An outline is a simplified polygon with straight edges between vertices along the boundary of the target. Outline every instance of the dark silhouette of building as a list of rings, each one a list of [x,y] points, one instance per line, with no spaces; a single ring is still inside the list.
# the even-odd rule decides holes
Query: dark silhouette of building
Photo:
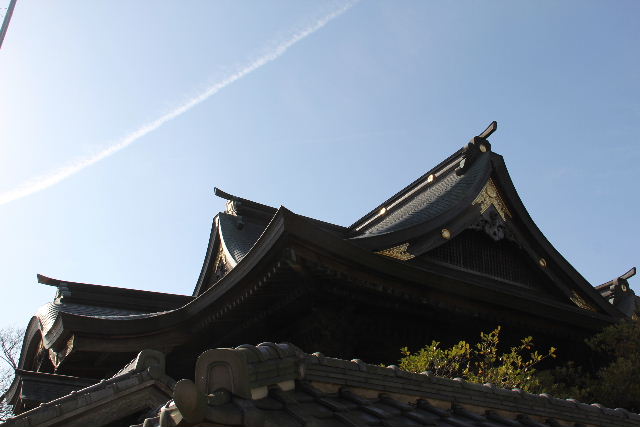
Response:
[[[57,288],[55,300],[41,308],[29,323],[15,381],[6,396],[20,415],[9,424],[29,426],[85,425],[102,426],[157,425],[441,425],[538,425],[541,418],[587,425],[636,426],[640,416],[510,391],[418,375],[323,356],[394,363],[402,346],[417,348],[434,339],[447,343],[478,338],[479,333],[502,325],[507,343],[532,334],[540,345],[559,347],[561,358],[579,360],[584,352],[583,340],[600,329],[637,313],[637,299],[626,282],[632,271],[595,289],[559,254],[534,223],[515,190],[502,157],[492,151],[488,136],[496,129],[495,121],[485,132],[347,228],[241,198],[216,189],[216,195],[227,200],[226,210],[215,216],[203,266],[192,297],[69,282],[38,275],[39,282]],[[240,344],[268,342],[257,347]]]

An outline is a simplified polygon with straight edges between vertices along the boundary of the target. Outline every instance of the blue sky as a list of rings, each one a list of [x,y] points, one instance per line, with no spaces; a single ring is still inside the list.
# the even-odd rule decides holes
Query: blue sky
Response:
[[[241,76],[204,101],[115,153],[40,191],[0,205],[0,285],[5,293],[0,325],[25,325],[38,306],[53,298],[54,289],[36,283],[36,272],[67,280],[177,293],[190,294],[201,268],[213,216],[224,207],[224,201],[213,196],[214,185],[240,196],[346,226],[467,142],[494,119],[500,127],[491,138],[494,150],[503,155],[520,195],[535,221],[558,250],[594,285],[615,277],[638,263],[637,194],[640,122],[639,2],[588,1],[468,1],[450,2],[362,0],[291,46],[278,57]],[[69,165],[83,162],[265,56],[350,3],[343,1],[190,1],[178,7],[172,1],[19,1],[0,55],[0,194],[5,194]],[[640,279],[634,278],[631,285],[640,292]]]

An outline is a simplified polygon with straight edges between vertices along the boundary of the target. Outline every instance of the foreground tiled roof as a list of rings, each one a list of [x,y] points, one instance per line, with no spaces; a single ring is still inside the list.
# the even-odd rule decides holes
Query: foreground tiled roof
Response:
[[[349,361],[305,354],[290,344],[267,343],[257,346],[242,346],[235,349],[218,349],[203,353],[196,366],[196,381],[181,380],[174,391],[174,400],[167,403],[155,417],[148,418],[139,427],[186,425],[217,426],[352,426],[387,426],[396,427],[429,425],[433,426],[486,427],[511,426],[640,426],[640,416],[621,409],[614,410],[543,395],[535,395],[518,390],[506,390],[491,386],[404,372],[394,367],[386,368],[366,364],[358,360]]]
[[[609,409],[596,404],[592,405],[541,395],[425,375],[404,372],[395,367],[383,367],[366,364],[359,360],[349,361],[325,357],[320,354],[306,354],[291,344],[264,343],[257,346],[245,345],[232,349],[214,349],[202,353],[195,366],[195,381],[183,380],[175,383],[164,374],[164,356],[157,351],[145,350],[114,377],[45,404],[8,421],[5,425],[9,427],[80,426],[89,425],[93,427],[110,426],[153,427],[196,426],[299,427],[378,426],[397,427],[425,426],[490,427],[545,427],[568,426],[623,427],[640,426],[640,415],[621,409]]]
[[[157,408],[169,397],[175,382],[164,374],[164,354],[150,350],[144,350],[135,359],[113,378],[103,380],[98,383],[43,404],[6,421],[2,425],[7,427],[82,426],[103,426],[119,419],[131,412],[147,411]]]
[[[18,399],[26,407],[30,407],[35,404],[45,403],[71,393],[72,392],[93,385],[99,380],[47,373],[27,371],[16,368],[14,380],[9,388],[3,396],[10,404],[16,404]]]

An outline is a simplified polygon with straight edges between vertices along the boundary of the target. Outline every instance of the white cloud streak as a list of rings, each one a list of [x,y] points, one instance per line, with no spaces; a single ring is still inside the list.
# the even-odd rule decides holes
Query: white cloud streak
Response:
[[[224,88],[283,55],[288,49],[308,36],[321,29],[331,21],[350,9],[359,0],[353,0],[348,2],[341,7],[324,16],[305,28],[295,33],[291,37],[277,45],[274,49],[253,60],[222,80],[210,86],[206,90],[158,118],[142,126],[101,151],[67,165],[49,174],[33,179],[22,185],[4,193],[0,194],[0,206],[28,196],[51,187],[123,149],[150,133],[156,130],[166,123],[180,116],[217,93]]]

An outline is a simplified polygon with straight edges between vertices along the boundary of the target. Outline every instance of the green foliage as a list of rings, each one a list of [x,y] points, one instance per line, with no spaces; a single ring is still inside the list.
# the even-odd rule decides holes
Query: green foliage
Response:
[[[606,328],[586,342],[599,360],[594,361],[594,367],[588,369],[569,363],[564,366],[545,372],[540,376],[543,387],[555,396],[567,398],[571,397],[586,402],[597,402],[612,408],[621,407],[636,412],[640,411],[640,320],[629,320]]]
[[[551,347],[546,354],[541,354],[536,351],[532,351],[534,345],[531,337],[522,338],[520,345],[512,347],[508,353],[500,353],[498,348],[499,344],[499,335],[502,328],[498,327],[489,333],[481,333],[481,340],[473,347],[463,340],[449,348],[442,348],[439,342],[435,341],[419,350],[415,353],[411,353],[406,347],[400,350],[403,356],[400,362],[400,368],[407,371],[419,373],[425,371],[430,371],[433,375],[451,378],[460,377],[472,382],[483,383],[491,383],[498,386],[508,388],[518,388],[528,391],[539,390],[540,384],[535,374],[536,370],[534,366],[546,359],[555,357],[555,348]]]
[[[517,388],[536,393],[545,392],[560,398],[572,398],[588,403],[597,402],[611,408],[622,407],[634,412],[640,412],[640,320],[634,319],[610,326],[585,342],[592,351],[590,363],[582,367],[571,362],[545,371],[537,372],[535,368],[542,361],[556,356],[556,349],[551,347],[548,352],[541,354],[534,350],[532,337],[523,338],[519,344],[503,354],[499,350],[500,327],[489,333],[481,333],[481,339],[477,344],[471,345],[464,341],[445,349],[437,340],[412,354],[406,347],[401,350],[403,356],[400,362],[400,368],[412,372],[430,371],[433,375],[451,378],[460,377],[471,382],[488,383],[507,388]]]

